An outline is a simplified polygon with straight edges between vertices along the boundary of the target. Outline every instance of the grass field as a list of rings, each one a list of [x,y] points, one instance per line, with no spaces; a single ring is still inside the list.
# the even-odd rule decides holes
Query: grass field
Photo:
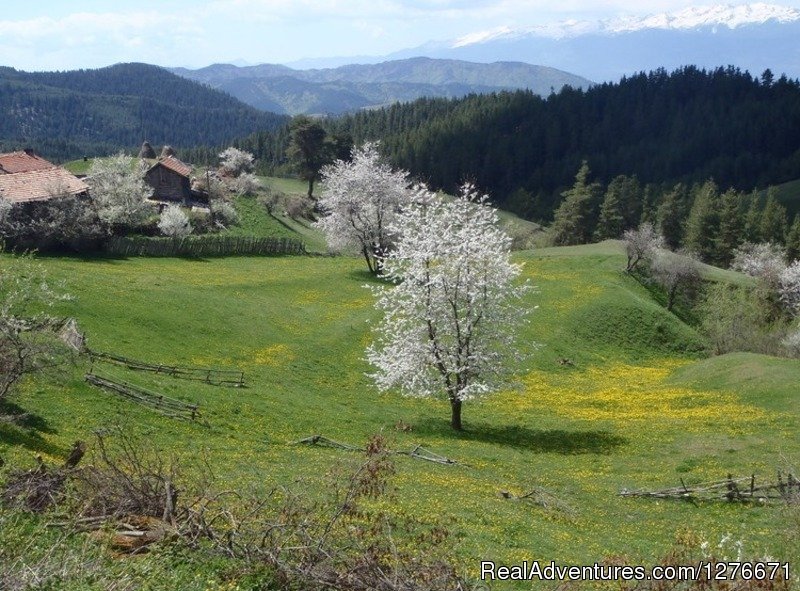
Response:
[[[621,489],[662,488],[755,473],[765,480],[800,464],[800,421],[800,362],[743,354],[704,358],[705,339],[654,301],[649,291],[621,271],[625,260],[618,243],[528,251],[515,255],[536,290],[526,297],[532,311],[520,345],[531,357],[519,368],[520,388],[464,405],[464,433],[450,431],[447,403],[378,393],[368,380],[364,353],[376,315],[363,262],[354,258],[303,257],[197,260],[44,258],[48,271],[76,297],[59,311],[77,318],[92,348],[159,363],[230,367],[246,371],[248,388],[226,389],[112,369],[107,373],[200,405],[208,425],[174,422],[87,386],[82,380],[83,362],[63,380],[29,382],[14,402],[37,418],[27,430],[0,423],[0,455],[10,464],[31,465],[36,453],[54,461],[66,454],[73,440],[90,438],[91,430],[119,423],[147,438],[152,445],[186,456],[204,454],[226,486],[261,487],[302,479],[312,491],[333,464],[349,457],[346,452],[289,445],[312,433],[359,445],[374,433],[383,432],[396,450],[419,444],[462,463],[453,467],[397,458],[397,511],[452,519],[455,555],[464,571],[476,576],[481,558],[507,563],[536,559],[583,565],[617,554],[648,565],[666,553],[680,531],[690,530],[715,544],[727,533],[744,544],[746,554],[798,561],[800,548],[781,507],[690,504],[618,497]],[[522,492],[541,487],[561,500],[562,510],[505,500],[498,491]],[[177,569],[170,575],[181,589],[217,588]],[[411,426],[410,432],[394,429],[398,420]]]

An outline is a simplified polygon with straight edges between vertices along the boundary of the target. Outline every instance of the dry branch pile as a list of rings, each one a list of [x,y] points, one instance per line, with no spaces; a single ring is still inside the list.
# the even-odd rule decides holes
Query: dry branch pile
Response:
[[[355,591],[466,591],[471,588],[458,574],[448,560],[448,530],[429,515],[424,521],[412,516],[397,516],[372,507],[365,499],[392,498],[388,481],[395,469],[381,437],[374,437],[365,447],[364,458],[351,470],[330,474],[323,497],[311,499],[308,495],[280,486],[260,495],[245,496],[235,491],[212,492],[209,481],[203,479],[190,489],[173,459],[167,462],[159,452],[143,452],[143,446],[119,431],[112,442],[106,433],[98,433],[87,467],[76,468],[86,446],[75,446],[82,451],[62,468],[37,468],[10,480],[0,498],[51,516],[50,524],[72,532],[89,531],[91,536],[101,538],[122,554],[146,553],[155,543],[170,541],[195,551],[220,554],[237,559],[242,568],[252,568],[254,573],[272,572],[271,588]],[[39,492],[50,473],[59,473],[59,484],[45,503],[31,502],[43,497]]]

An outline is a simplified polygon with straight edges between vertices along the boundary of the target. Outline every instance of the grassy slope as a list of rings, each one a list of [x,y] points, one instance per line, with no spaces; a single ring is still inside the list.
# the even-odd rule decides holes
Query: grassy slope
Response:
[[[33,453],[62,456],[72,441],[103,425],[121,423],[145,435],[155,445],[189,455],[204,451],[226,485],[263,485],[303,478],[313,484],[343,454],[335,451],[294,447],[289,442],[316,432],[353,444],[382,429],[399,449],[418,443],[466,464],[452,468],[399,458],[397,479],[400,510],[453,517],[457,532],[456,551],[463,566],[474,574],[482,557],[507,562],[533,558],[583,563],[622,553],[646,563],[663,554],[679,530],[690,528],[714,541],[729,532],[753,551],[798,560],[797,550],[782,540],[785,525],[779,508],[692,505],[619,498],[621,488],[659,488],[723,477],[729,472],[771,478],[786,461],[800,458],[798,395],[790,388],[800,375],[800,363],[752,356],[699,360],[700,336],[654,303],[645,289],[619,271],[625,261],[616,243],[522,253],[517,256],[538,292],[530,294],[525,305],[538,307],[524,331],[522,347],[533,354],[521,368],[521,389],[465,405],[465,434],[450,432],[445,402],[377,394],[365,376],[364,347],[369,341],[369,322],[375,320],[362,261],[346,258],[233,258],[205,261],[162,259],[101,260],[49,259],[44,262],[77,298],[62,310],[78,318],[93,348],[158,362],[240,367],[248,373],[248,389],[230,390],[113,370],[113,374],[201,405],[209,426],[172,422],[86,386],[79,366],[65,385],[34,383],[16,401],[39,418],[27,432],[0,424],[0,455],[17,462],[32,462]],[[573,509],[568,513],[500,499],[499,489],[521,493],[535,486],[546,488]],[[393,429],[398,419],[413,426],[409,433]]]

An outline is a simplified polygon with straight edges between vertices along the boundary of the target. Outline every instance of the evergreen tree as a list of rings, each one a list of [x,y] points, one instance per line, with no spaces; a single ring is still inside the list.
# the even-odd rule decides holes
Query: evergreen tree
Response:
[[[624,190],[627,177],[620,175],[612,180],[608,185],[603,202],[600,209],[600,215],[597,228],[595,234],[596,239],[600,240],[609,239],[619,239],[626,228],[624,213],[626,209]]]
[[[562,193],[564,199],[556,211],[552,228],[552,240],[554,245],[569,245],[587,243],[591,239],[593,228],[593,219],[596,197],[600,186],[597,182],[589,183],[588,179],[590,172],[587,161],[583,161],[576,175],[574,184],[572,188]]]
[[[762,215],[761,200],[758,192],[753,191],[748,198],[749,202],[749,206],[744,219],[744,235],[745,241],[755,244],[761,242],[761,223]]]
[[[703,261],[712,263],[716,262],[717,249],[716,242],[719,232],[720,217],[719,212],[719,194],[717,185],[710,180],[705,183],[694,188],[692,206],[685,227],[684,247]]]
[[[786,251],[787,259],[790,263],[795,260],[800,259],[800,215],[795,215],[793,222],[787,233],[786,242]]]
[[[656,226],[659,232],[663,237],[668,247],[672,250],[678,249],[681,244],[683,236],[686,213],[686,187],[682,184],[677,184],[671,190],[667,192],[658,208],[656,218]]]
[[[725,267],[729,266],[733,256],[733,251],[741,244],[744,224],[741,208],[742,199],[740,194],[731,189],[722,194],[720,211],[719,234],[717,240],[717,260]]]
[[[762,241],[769,242],[776,244],[781,244],[785,243],[787,224],[787,215],[785,207],[779,204],[776,199],[774,189],[770,188],[767,194],[767,199],[761,216],[760,231]]]

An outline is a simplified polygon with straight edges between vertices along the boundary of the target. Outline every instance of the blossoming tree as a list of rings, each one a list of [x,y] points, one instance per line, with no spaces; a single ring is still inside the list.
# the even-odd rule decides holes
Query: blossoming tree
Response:
[[[413,203],[403,209],[389,228],[397,235],[395,246],[385,259],[384,274],[391,284],[371,288],[377,296],[376,306],[385,313],[375,330],[377,340],[367,349],[367,358],[377,369],[372,376],[380,390],[395,388],[410,396],[441,396],[449,401],[451,409],[451,427],[462,430],[461,410],[464,401],[490,393],[505,384],[519,355],[515,347],[517,330],[524,321],[526,310],[519,301],[528,286],[517,281],[522,268],[510,260],[511,238],[499,227],[496,211],[486,205],[486,196],[479,196],[472,186],[464,185],[458,198],[450,199],[429,193],[423,186],[417,189]]]
[[[396,171],[382,161],[376,143],[366,143],[362,147],[353,150],[351,162],[340,160],[322,170],[323,191],[318,204],[324,215],[316,224],[325,234],[330,249],[335,252],[357,251],[363,254],[370,272],[377,274],[381,271],[381,259],[389,248],[392,238],[390,227],[403,203],[408,200],[408,172]]]

